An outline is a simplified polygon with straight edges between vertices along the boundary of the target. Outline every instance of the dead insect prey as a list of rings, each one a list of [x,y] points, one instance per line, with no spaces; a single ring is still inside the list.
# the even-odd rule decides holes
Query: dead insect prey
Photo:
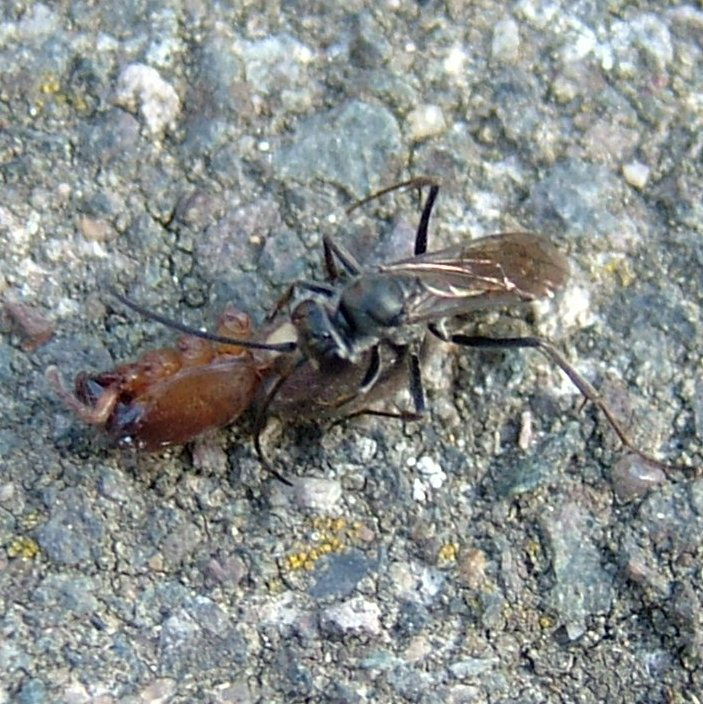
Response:
[[[101,425],[118,444],[148,451],[154,451],[170,445],[184,444],[206,430],[227,425],[237,418],[251,404],[258,386],[270,363],[256,358],[252,351],[236,344],[214,343],[199,336],[184,335],[175,347],[158,349],[146,353],[135,362],[121,365],[112,370],[95,375],[79,374],[75,382],[75,394],[66,389],[57,367],[50,367],[46,372],[48,380],[61,399],[86,423]],[[248,338],[251,333],[250,317],[229,306],[222,315],[218,329],[219,334]]]

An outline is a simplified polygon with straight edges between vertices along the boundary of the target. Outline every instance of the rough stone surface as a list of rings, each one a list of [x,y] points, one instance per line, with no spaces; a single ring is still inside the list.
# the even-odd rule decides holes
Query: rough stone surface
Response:
[[[435,344],[425,360],[428,414],[419,424],[366,416],[330,428],[286,423],[265,433],[267,454],[296,487],[283,487],[260,467],[250,442],[251,419],[215,434],[208,448],[176,448],[149,456],[119,452],[98,430],[83,425],[53,396],[43,377],[46,366],[57,364],[65,376],[106,369],[175,339],[174,333],[125,311],[106,292],[112,284],[153,308],[196,326],[211,326],[229,299],[261,322],[294,279],[323,280],[322,236],[335,236],[365,264],[410,256],[420,209],[414,192],[395,193],[347,214],[344,209],[370,192],[413,176],[432,175],[443,184],[430,227],[430,248],[458,245],[472,236],[521,229],[541,231],[570,258],[571,285],[555,305],[475,314],[466,329],[482,335],[547,334],[599,389],[638,443],[669,463],[703,466],[703,113],[703,12],[694,4],[602,2],[357,2],[73,2],[0,2],[0,310],[11,301],[38,312],[54,336],[28,348],[25,324],[0,314],[0,702],[91,704],[291,702],[683,702],[703,689],[703,482],[688,474],[660,474],[627,462],[613,434],[593,407],[583,409],[571,383],[535,351],[477,352]]]

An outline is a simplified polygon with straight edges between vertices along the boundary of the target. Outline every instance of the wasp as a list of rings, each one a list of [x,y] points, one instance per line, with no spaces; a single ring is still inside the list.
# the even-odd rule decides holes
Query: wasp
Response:
[[[627,450],[660,467],[669,468],[639,449],[596,389],[568,361],[550,341],[536,336],[498,338],[453,332],[450,324],[471,312],[497,306],[515,305],[555,297],[566,285],[571,271],[566,257],[544,236],[522,231],[498,233],[436,251],[428,251],[428,226],[440,187],[430,179],[416,178],[379,191],[354,204],[347,212],[389,192],[404,187],[430,187],[415,235],[413,256],[365,270],[348,250],[328,235],[323,236],[323,253],[330,281],[298,281],[289,287],[273,313],[289,308],[289,339],[244,340],[201,333],[142,307],[117,292],[113,292],[123,303],[151,319],[215,341],[268,351],[284,358],[259,407],[255,429],[255,446],[263,465],[271,469],[261,446],[260,436],[270,412],[282,407],[324,406],[337,416],[357,407],[360,399],[370,399],[404,369],[414,409],[403,413],[377,413],[405,419],[419,419],[427,412],[418,347],[425,334],[465,347],[484,349],[536,349],[565,373],[586,400],[596,405]],[[331,386],[330,398],[321,403],[319,397]]]

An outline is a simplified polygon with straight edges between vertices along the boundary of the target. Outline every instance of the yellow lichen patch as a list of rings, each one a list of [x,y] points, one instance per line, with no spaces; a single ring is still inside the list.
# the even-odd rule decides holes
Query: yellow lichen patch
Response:
[[[313,519],[312,526],[313,530],[320,533],[320,540],[331,540],[343,534],[347,534],[348,524],[346,519],[342,517],[317,517]]]
[[[34,510],[26,513],[21,517],[21,523],[23,530],[28,531],[34,529],[42,520],[42,514],[38,511]]]
[[[303,567],[307,558],[307,553],[301,552],[297,553],[288,554],[285,559],[285,563],[286,567],[290,570],[298,570],[303,569]]]
[[[61,87],[60,79],[56,76],[49,76],[40,84],[39,88],[41,92],[48,95],[52,95],[58,93]]]
[[[274,579],[268,579],[267,584],[269,591],[273,594],[279,594],[283,593],[286,589],[284,584],[281,579],[276,578]]]
[[[91,106],[86,99],[80,96],[76,96],[73,100],[73,106],[77,113],[84,113],[89,111]]]
[[[339,538],[332,541],[319,543],[307,549],[303,549],[288,555],[285,560],[286,567],[290,570],[312,570],[319,559],[323,556],[331,553],[344,551],[345,545]]]
[[[342,552],[357,540],[356,536],[358,524],[350,524],[346,518],[340,517],[320,516],[313,519],[311,523],[311,534],[309,542],[290,553],[284,559],[284,567],[289,571],[312,570],[319,559],[325,555]]]
[[[11,558],[15,558],[34,559],[39,554],[40,550],[38,543],[33,539],[27,536],[16,536],[10,543],[7,549],[8,556]]]
[[[286,557],[285,564],[288,570],[292,571],[305,570],[312,570],[320,556],[316,550],[312,549],[313,550],[303,550],[291,554]]]
[[[540,616],[539,621],[539,625],[543,630],[547,630],[553,628],[555,624],[554,620],[550,615],[545,614]]]
[[[622,286],[626,287],[632,284],[636,278],[630,260],[625,257],[611,257],[605,264],[603,268],[603,273],[610,276],[617,276]]]
[[[458,543],[454,542],[448,542],[441,546],[438,552],[438,560],[440,565],[455,562],[457,558],[459,549]]]
[[[540,556],[541,552],[541,546],[539,542],[535,540],[530,540],[526,546],[526,551],[529,556],[532,560],[536,560]]]

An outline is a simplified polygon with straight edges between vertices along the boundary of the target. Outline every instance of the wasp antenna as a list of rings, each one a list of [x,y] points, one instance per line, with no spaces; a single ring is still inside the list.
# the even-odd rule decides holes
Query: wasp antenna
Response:
[[[347,208],[345,212],[348,215],[355,210],[371,201],[379,198],[394,191],[409,188],[421,188],[427,186],[439,186],[436,180],[429,177],[421,176],[398,183],[392,185],[375,192],[357,201]]]
[[[109,293],[123,304],[146,318],[154,321],[181,332],[215,342],[239,346],[244,348],[265,350],[285,353],[294,351],[297,347],[297,343],[293,342],[279,343],[262,343],[214,334],[186,325],[147,308],[135,302],[120,293],[112,287],[108,287]]]

